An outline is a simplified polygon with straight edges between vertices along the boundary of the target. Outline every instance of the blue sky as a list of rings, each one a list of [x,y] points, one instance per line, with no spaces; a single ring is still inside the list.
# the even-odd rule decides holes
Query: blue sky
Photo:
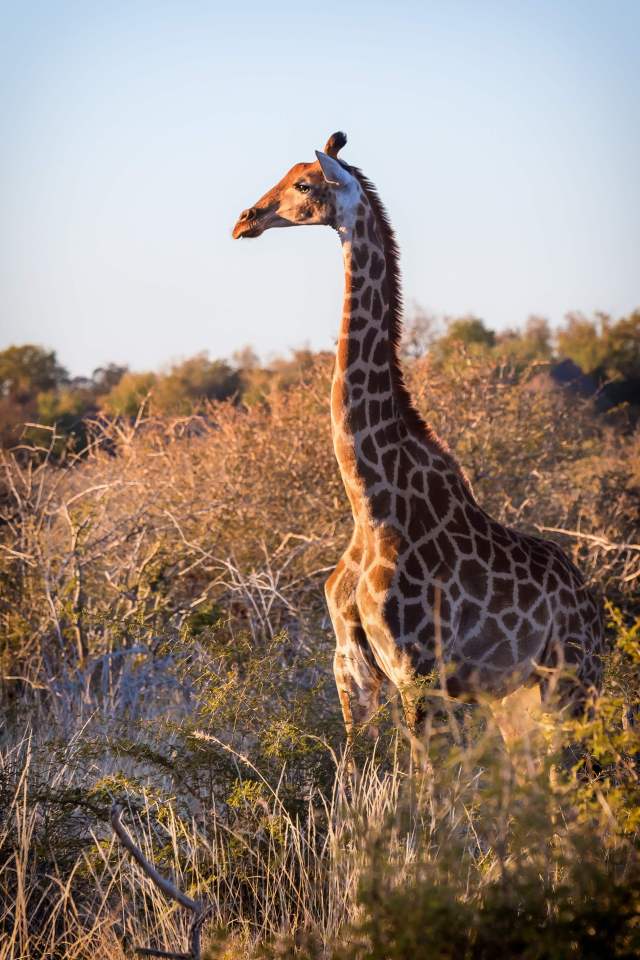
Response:
[[[362,168],[378,186],[396,229],[402,253],[406,300],[443,314],[475,313],[496,329],[521,324],[529,313],[545,314],[556,324],[570,308],[623,314],[640,304],[640,3],[543,0],[318,3],[60,2],[4,3],[0,15],[0,345],[33,341],[54,349],[73,373],[86,373],[109,360],[152,369],[203,349],[222,357],[250,342],[263,357],[308,343],[315,348],[331,348],[337,329],[342,283],[339,243],[331,230],[275,230],[254,242],[230,240],[232,222],[296,161],[309,160],[336,128],[349,133],[344,158]]]

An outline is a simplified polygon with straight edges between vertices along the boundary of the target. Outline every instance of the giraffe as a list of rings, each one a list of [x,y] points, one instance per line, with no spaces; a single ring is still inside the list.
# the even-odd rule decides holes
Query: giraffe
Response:
[[[585,710],[602,684],[603,615],[578,570],[555,543],[510,529],[490,517],[476,501],[467,477],[448,448],[414,406],[403,379],[398,352],[401,329],[401,293],[398,250],[392,228],[374,186],[360,171],[337,157],[347,138],[337,131],[314,162],[299,163],[236,221],[233,238],[256,238],[270,228],[303,225],[329,225],[337,231],[342,244],[345,277],[344,300],[331,393],[331,419],[334,450],[353,515],[352,539],[326,584],[326,598],[336,638],[334,672],[348,738],[365,725],[376,735],[374,720],[385,679],[399,690],[408,727],[414,739],[421,737],[432,701],[419,679],[439,673],[446,696],[471,701],[486,700],[497,704],[518,689],[534,687],[548,700],[551,675],[560,706],[577,715]]]

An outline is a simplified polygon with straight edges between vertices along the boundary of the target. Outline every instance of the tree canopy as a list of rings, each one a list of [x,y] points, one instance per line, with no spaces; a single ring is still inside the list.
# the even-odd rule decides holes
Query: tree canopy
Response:
[[[318,356],[306,347],[292,351],[290,357],[276,357],[264,366],[249,345],[236,353],[231,360],[211,359],[205,350],[175,363],[163,371],[133,371],[112,362],[94,370],[90,377],[71,377],[52,351],[31,343],[0,350],[0,445],[10,447],[30,436],[23,426],[32,421],[53,427],[78,445],[85,437],[87,420],[101,413],[111,416],[135,418],[143,406],[146,412],[158,415],[184,415],[206,411],[209,402],[230,399],[249,406],[267,401],[273,390],[286,391],[306,377]],[[569,359],[600,386],[615,381],[608,389],[610,403],[629,402],[640,407],[640,308],[617,320],[601,312],[591,317],[572,311],[554,332],[545,318],[532,314],[521,327],[496,332],[475,315],[440,319],[416,305],[406,318],[402,354],[409,365],[428,353],[430,363],[442,369],[457,367],[464,356],[488,356],[510,364],[517,373],[535,363],[550,364]]]

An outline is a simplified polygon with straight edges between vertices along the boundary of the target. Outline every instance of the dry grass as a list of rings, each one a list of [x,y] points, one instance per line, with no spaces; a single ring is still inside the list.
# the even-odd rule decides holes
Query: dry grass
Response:
[[[264,776],[248,755],[203,730],[190,733],[194,749],[205,744],[230,756],[236,769],[232,792],[178,793],[173,774],[182,767],[176,756],[172,770],[142,772],[138,761],[93,757],[90,745],[113,729],[102,717],[79,722],[66,745],[44,726],[3,751],[4,814],[0,842],[0,904],[0,958],[130,957],[134,944],[176,951],[187,945],[190,916],[167,901],[113,840],[105,819],[111,797],[127,798],[126,819],[143,854],[190,896],[204,901],[208,914],[203,933],[211,957],[296,956],[414,956],[395,949],[383,930],[374,929],[379,912],[394,929],[419,922],[411,915],[423,886],[441,897],[429,919],[434,937],[444,923],[468,923],[464,908],[483,911],[499,891],[503,910],[560,913],[570,904],[574,912],[605,883],[612,904],[609,926],[622,928],[623,946],[638,943],[639,932],[613,895],[620,889],[632,914],[640,905],[640,874],[635,845],[640,824],[638,778],[628,757],[640,745],[636,735],[626,741],[609,713],[607,735],[591,730],[591,743],[610,764],[607,775],[585,781],[570,779],[550,787],[544,751],[530,741],[515,767],[538,771],[517,778],[490,725],[468,726],[465,746],[457,750],[443,729],[430,746],[435,775],[409,775],[401,740],[382,756],[371,754],[354,780],[337,760],[325,785],[310,785],[305,795],[292,796],[285,767],[277,776]],[[559,732],[549,717],[538,733],[560,743]],[[368,952],[372,943],[384,952]]]
[[[610,632],[620,640],[609,662],[606,700],[597,723],[579,733],[603,764],[602,776],[551,790],[542,772],[522,787],[514,783],[482,712],[465,712],[466,748],[456,753],[444,733],[432,745],[437,778],[428,785],[407,775],[406,752],[389,703],[376,759],[361,759],[362,777],[352,784],[340,759],[342,726],[330,670],[332,640],[320,588],[349,534],[349,515],[331,450],[327,406],[329,367],[321,358],[300,381],[247,411],[225,403],[211,407],[207,416],[97,423],[89,451],[64,463],[46,454],[5,456],[0,537],[2,708],[0,716],[0,958],[126,956],[136,943],[176,950],[186,943],[188,917],[164,900],[113,842],[107,816],[113,799],[125,803],[129,823],[145,852],[185,890],[206,900],[211,912],[205,934],[212,947],[234,957],[272,951],[281,956],[375,956],[396,957],[386,933],[371,928],[374,874],[401,918],[410,912],[414,888],[454,926],[472,922],[479,931],[501,877],[526,876],[529,892],[516,885],[520,904],[529,902],[552,918],[565,900],[591,896],[571,872],[592,837],[594,877],[635,897],[639,778],[631,758],[635,734],[624,720],[638,705],[638,615],[640,463],[638,436],[564,397],[535,391],[512,371],[467,358],[444,377],[417,361],[408,372],[413,393],[458,454],[482,502],[500,519],[528,530],[551,528],[599,589],[615,604]],[[449,891],[447,900],[433,900],[433,889]]]

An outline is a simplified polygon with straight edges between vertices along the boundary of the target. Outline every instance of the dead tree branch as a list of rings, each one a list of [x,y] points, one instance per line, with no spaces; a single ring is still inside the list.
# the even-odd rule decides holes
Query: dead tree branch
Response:
[[[544,532],[559,533],[573,538],[586,540],[593,543],[605,552],[612,551],[629,551],[640,552],[640,543],[613,543],[603,536],[594,535],[575,530],[571,530],[563,528],[550,526],[536,525],[537,530]]]
[[[141,868],[146,876],[156,885],[167,898],[175,900],[183,907],[193,912],[194,916],[190,931],[190,948],[188,953],[169,952],[152,948],[135,948],[138,955],[170,958],[177,960],[201,960],[201,929],[205,916],[204,905],[199,901],[193,900],[180,890],[168,879],[158,872],[154,866],[147,860],[141,851],[135,844],[121,821],[122,809],[116,803],[112,805],[110,818],[113,829],[121,842]]]

